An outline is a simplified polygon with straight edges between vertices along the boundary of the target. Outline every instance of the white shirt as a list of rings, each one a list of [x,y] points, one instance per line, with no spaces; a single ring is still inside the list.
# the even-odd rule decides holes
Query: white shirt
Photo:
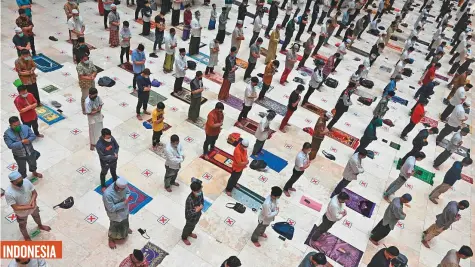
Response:
[[[376,18],[375,20],[371,21],[370,25],[369,25],[371,30],[378,30],[378,26]]]
[[[264,141],[268,139],[270,128],[269,129],[270,124],[269,119],[268,121],[267,117],[263,117],[260,122],[255,133],[255,135],[256,139],[260,141]]]
[[[454,133],[452,137],[448,143],[446,150],[450,151],[452,153],[456,152],[460,145],[459,145],[462,140],[462,137],[460,131],[455,133]]]
[[[83,20],[81,16],[79,16],[75,19],[76,18],[72,17],[68,20],[68,28],[70,31],[74,30],[80,33],[84,25]],[[71,32],[71,39],[78,39],[78,35],[73,32]]]
[[[166,160],[165,165],[172,169],[176,170],[181,168],[181,164],[184,160],[184,156],[182,147],[180,142],[176,148],[171,145],[171,143],[166,144],[165,153]]]
[[[177,43],[175,35],[173,36],[172,37],[169,33],[165,38],[165,46],[166,54],[171,55],[173,55],[175,52],[176,47],[171,48],[173,47],[171,46],[176,46]]]
[[[462,124],[462,120],[464,120],[466,118],[465,111],[462,104],[457,104],[454,109],[448,118],[448,124],[453,127],[460,127]]]
[[[313,88],[317,88],[319,85],[323,80],[323,76],[321,68],[319,71],[318,69],[312,73],[310,83],[309,81],[309,86]]]
[[[465,93],[466,92],[464,86],[460,86],[456,91],[453,97],[449,101],[452,106],[455,106],[462,103],[462,99],[465,99],[466,96]]]
[[[399,59],[401,61],[402,61],[408,58],[408,53],[409,55],[408,51],[404,51],[401,55]]]
[[[276,215],[277,217],[278,212],[277,205],[277,200],[273,201],[272,200],[271,196],[269,194],[262,205],[262,209],[259,214],[258,217],[258,221],[264,225],[270,225],[270,224],[274,219]]]
[[[201,37],[201,26],[199,20],[196,19],[196,17],[192,19],[191,24],[191,36],[194,37]]]
[[[330,10],[331,6],[331,0],[325,0],[323,1],[323,5],[322,9],[324,12],[328,12]]]
[[[439,37],[442,32],[442,27],[439,27],[434,33],[432,37],[432,40],[434,40]]]
[[[400,175],[406,178],[407,179],[411,177],[411,174],[414,169],[416,161],[416,158],[413,156],[409,156],[411,157],[408,157],[402,166],[400,170]]]
[[[321,27],[320,31],[320,35],[326,35],[328,34],[327,29],[327,27],[326,22],[322,24]]]
[[[14,187],[13,185],[9,184],[5,192],[5,197],[6,201],[9,206],[17,204],[18,205],[25,205],[30,203],[32,196],[32,194],[35,189],[33,184],[27,179],[23,179],[23,184],[21,188]],[[15,211],[16,215],[20,217],[25,217],[33,213],[34,209]]]
[[[300,171],[301,171],[301,169],[309,160],[308,155],[306,154],[302,151],[300,151],[297,155],[295,161],[295,170]]]
[[[248,84],[245,91],[244,101],[244,105],[248,107],[252,106],[255,100],[256,99],[251,96],[255,96],[257,92],[256,91],[255,87],[250,84]]]
[[[340,53],[340,58],[342,61],[346,53],[346,43],[343,41],[342,41],[339,46],[337,50],[338,53]]]
[[[404,61],[399,61],[399,62],[396,66],[394,71],[391,77],[392,78],[394,78],[397,74],[401,74],[401,73],[403,70],[405,66]]]
[[[47,267],[48,265],[44,259],[30,259],[29,263],[25,265],[23,264],[21,264],[21,265],[16,262],[14,258],[9,264],[8,267]]]
[[[175,58],[175,66],[176,68],[175,73],[175,77],[182,78],[180,77],[185,77],[186,73],[185,67],[187,66],[187,63],[184,56],[183,58],[179,53]]]
[[[409,40],[406,40],[404,47],[404,51],[406,51],[415,44],[411,41],[413,40],[407,39]]]
[[[330,201],[328,205],[327,210],[325,214],[328,220],[335,222],[342,219],[344,216],[343,217],[344,211],[344,207],[345,207],[342,202],[341,204],[338,199],[338,195],[335,195]]]
[[[262,28],[262,20],[260,16],[256,16],[255,20],[254,21],[253,32],[260,32]]]

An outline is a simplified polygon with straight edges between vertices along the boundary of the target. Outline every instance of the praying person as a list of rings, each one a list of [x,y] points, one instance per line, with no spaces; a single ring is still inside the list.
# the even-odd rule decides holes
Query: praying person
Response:
[[[203,145],[203,154],[205,159],[208,160],[209,158],[208,153],[214,149],[217,140],[221,131],[223,125],[224,117],[223,113],[224,107],[223,103],[217,102],[214,109],[208,113],[207,120],[205,126],[205,133],[206,137],[205,141]]]
[[[153,47],[153,51],[156,51],[157,45],[158,45],[159,50],[163,50],[162,46],[164,39],[164,33],[166,28],[165,23],[165,13],[161,12],[160,11],[159,15],[155,16],[154,20],[155,24],[155,39]],[[164,4],[163,2],[162,5]]]
[[[137,119],[141,121],[142,117],[140,111],[141,107],[143,110],[143,114],[148,115],[152,114],[151,113],[147,111],[148,103],[150,95],[151,85],[150,77],[151,71],[147,68],[146,67],[136,79],[137,87],[138,87],[137,92],[137,98],[136,115]]]
[[[96,150],[98,154],[100,162],[101,167],[100,180],[103,193],[106,189],[106,181],[105,179],[108,172],[110,170],[114,183],[118,177],[116,173],[118,156],[119,150],[119,146],[116,140],[112,135],[110,129],[105,128],[101,130],[101,136],[98,140],[96,144]]]
[[[331,119],[333,115],[332,116],[331,112],[327,112],[322,116],[320,116],[315,125],[314,129],[314,133],[312,136],[311,151],[309,154],[309,160],[313,160],[315,159],[318,152],[321,144],[325,137],[325,136],[329,131],[326,126],[326,122]]]
[[[267,139],[271,137],[273,131],[270,129],[270,125],[271,121],[275,118],[276,114],[274,110],[269,110],[267,114],[261,120],[258,126],[254,135],[256,137],[256,141],[253,148],[252,155],[257,157],[262,154],[263,154],[262,150],[265,143]]]
[[[89,94],[85,101],[85,112],[87,116],[89,129],[89,134],[90,150],[93,151],[101,135],[101,131],[103,128],[103,121],[102,108],[103,104],[102,100],[98,95],[98,90],[93,87],[89,89]]]
[[[426,146],[428,145],[428,143],[427,139],[428,139],[430,135],[438,134],[439,131],[437,127],[432,127],[429,129],[424,129],[419,132],[414,138],[412,142],[413,148],[402,158],[402,162],[405,162],[408,157],[416,155],[419,152]]]
[[[236,65],[236,58],[237,48],[233,46],[230,51],[229,55],[227,56],[225,60],[225,64],[223,76],[223,80],[218,96],[218,100],[223,101],[223,100],[227,100],[229,97],[229,92],[231,85],[231,84],[235,82],[235,71],[236,71],[238,67]]]
[[[473,252],[471,248],[467,246],[463,245],[458,251],[454,249],[449,250],[438,266],[442,267],[461,266],[460,264],[460,260],[463,259],[467,259],[473,256]]]
[[[228,180],[226,188],[226,194],[231,197],[231,193],[234,188],[239,186],[238,183],[243,171],[247,166],[249,162],[248,158],[247,151],[249,145],[249,141],[247,139],[243,139],[235,148],[233,153],[232,170],[231,174]]]
[[[412,113],[408,124],[403,130],[400,135],[400,138],[405,141],[407,141],[407,134],[413,130],[416,125],[420,122],[425,115],[426,111],[425,110],[425,105],[426,107],[428,103],[428,99],[422,99],[419,104],[417,104]]]
[[[321,25],[319,37],[317,44],[312,53],[312,57],[316,57],[318,53],[319,50],[323,44],[325,40],[328,36],[328,32],[327,29],[329,25],[331,22],[332,21],[328,19],[325,24]]]
[[[241,262],[238,257],[234,256],[231,256],[224,262],[223,263],[220,267],[240,267],[242,266]]]
[[[218,19],[218,30],[216,38],[216,39],[221,45],[224,41],[226,29],[227,20],[226,15],[227,9],[226,7],[222,7],[222,11]]]
[[[175,29],[171,28],[168,35],[166,36],[165,41],[165,49],[166,53],[164,62],[163,66],[163,70],[165,74],[172,72],[173,70],[174,63],[175,59],[175,52],[177,44],[177,41],[175,35]]]
[[[161,134],[163,134],[164,122],[164,112],[165,106],[163,102],[159,102],[156,107],[152,112],[151,116],[152,122],[153,135],[152,136],[152,148],[155,152],[158,148],[158,146],[162,146],[164,144],[160,143]]]
[[[146,1],[143,8],[141,9],[143,26],[142,27],[142,36],[147,36],[150,34],[151,22],[152,10],[148,1]]]
[[[372,119],[370,123],[366,128],[363,135],[360,139],[360,141],[359,145],[355,151],[357,152],[367,148],[372,142],[378,139],[377,136],[377,130],[376,132],[377,127],[381,127],[383,123],[382,124],[382,119],[378,118],[374,118],[376,119]]]
[[[173,0],[172,3],[172,8],[171,25],[175,27],[179,25],[179,23],[181,7],[183,1],[181,0]]]
[[[124,64],[123,57],[125,54],[126,60],[126,62],[129,63],[129,56],[130,46],[131,32],[129,28],[129,22],[124,20],[123,25],[123,26],[120,32],[120,37],[121,39],[120,44],[121,48],[120,59],[121,65]]]
[[[290,178],[286,183],[283,189],[284,193],[287,197],[290,197],[290,193],[287,191],[294,191],[294,193],[297,189],[293,188],[293,184],[298,181],[298,179],[302,176],[304,172],[310,165],[310,161],[308,155],[310,153],[311,149],[311,145],[309,142],[305,142],[302,147],[302,150],[296,155],[294,168],[292,170],[293,172]]]
[[[390,91],[386,96],[382,97],[373,111],[373,119],[376,118],[384,119],[383,118],[388,110],[389,112],[389,108],[388,106],[389,102],[391,99],[395,94],[395,92],[394,91]]]
[[[301,97],[300,95],[305,89],[304,85],[300,84],[299,84],[295,90],[293,91],[289,97],[286,114],[282,120],[280,125],[279,130],[285,133],[286,132],[285,127],[290,124],[288,124],[288,122],[293,113],[297,110]]]
[[[39,106],[41,106],[41,102],[37,84],[37,75],[35,72],[37,66],[32,57],[27,49],[23,49],[19,58],[15,60],[15,70],[18,74],[19,79],[26,88],[28,92],[32,94],[36,100]]]
[[[297,57],[297,53],[300,46],[299,44],[294,44],[290,50],[286,52],[285,68],[280,79],[280,84],[285,86],[288,82],[287,80],[288,76],[290,73],[294,68],[295,64],[298,60]]]
[[[269,42],[267,50],[267,56],[266,54],[265,64],[267,65],[272,61],[273,61],[277,58],[276,54],[277,52],[277,48],[280,41],[280,32],[281,26],[279,23],[277,26],[276,24],[276,29],[273,30],[269,38]]]
[[[327,266],[327,260],[325,254],[321,252],[317,252],[313,251],[308,253],[307,254],[299,265],[298,267],[322,267]]]
[[[266,93],[270,87],[274,74],[276,73],[278,68],[280,64],[278,60],[273,60],[267,64],[265,68],[262,80],[262,87],[259,93],[258,100],[263,100],[265,96]]]
[[[256,247],[260,247],[261,245],[258,240],[259,237],[266,238],[268,237],[265,233],[266,228],[274,221],[276,216],[278,215],[280,210],[278,206],[278,200],[282,194],[282,189],[276,185],[271,188],[271,195],[267,196],[262,205],[262,207],[258,216],[258,224],[251,236],[251,240]]]
[[[172,192],[171,185],[178,187],[180,185],[176,181],[177,176],[179,171],[181,167],[181,163],[184,161],[185,157],[182,146],[180,143],[179,135],[173,134],[170,138],[170,142],[166,145],[165,152],[165,156],[166,160],[165,164],[164,187],[167,192]]]
[[[114,48],[118,46],[120,41],[119,40],[119,36],[120,16],[118,12],[117,13],[117,8],[115,4],[111,4],[111,11],[108,15],[109,21],[109,44],[111,48]]]
[[[368,263],[367,267],[391,267],[392,264],[391,261],[399,256],[400,253],[397,247],[393,246],[388,247],[380,249],[372,258],[370,262]],[[408,3],[412,0],[407,0]]]
[[[463,127],[459,132],[455,132],[449,141],[448,141],[446,146],[443,152],[442,152],[436,157],[434,161],[433,166],[436,170],[439,170],[440,165],[444,163],[447,159],[449,159],[452,154],[453,153],[458,151],[461,147],[463,143],[462,138],[462,137],[467,136],[470,132],[470,128],[466,127]]]
[[[199,117],[200,113],[201,101],[202,97],[202,93],[204,89],[202,78],[203,74],[201,71],[197,71],[196,74],[195,78],[191,80],[190,85],[191,93],[190,100],[190,104],[188,112],[188,120],[190,120],[196,123]]]
[[[315,62],[316,66],[311,76],[311,78],[307,92],[304,97],[301,104],[303,106],[307,103],[309,98],[313,93],[316,90],[320,91],[320,89],[319,89],[322,84],[324,80],[323,72],[323,68],[325,63],[321,60],[318,60]]]
[[[19,57],[21,56],[21,51],[24,50],[29,50],[32,48],[30,43],[30,39],[25,35],[23,31],[20,27],[17,27],[14,29],[15,33],[14,38],[13,36],[12,41],[17,51],[18,58]]]
[[[204,208],[204,199],[202,189],[202,183],[198,180],[194,180],[190,185],[191,192],[186,199],[185,204],[185,215],[186,223],[181,234],[181,238],[185,245],[189,246],[191,243],[188,239],[188,237],[192,237],[193,239],[197,239],[197,235],[193,232],[195,228],[198,223],[202,213],[202,209]]]
[[[448,118],[447,122],[444,127],[440,132],[436,139],[436,143],[440,142],[447,136],[451,133],[457,131],[468,119],[468,117],[465,112],[464,105],[462,104],[457,104],[454,109]]]
[[[137,48],[132,51],[131,57],[133,68],[133,87],[134,93],[137,89],[137,79],[145,68],[146,58],[145,51],[144,53],[145,48],[143,44],[140,43]]]
[[[217,66],[218,62],[220,48],[219,47],[219,43],[217,39],[215,39],[211,41],[209,45],[210,52],[210,56],[208,62],[208,64],[206,68],[205,75],[208,75],[209,73],[214,74],[214,67]]]
[[[348,214],[345,208],[345,203],[350,200],[350,196],[345,192],[342,192],[337,195],[332,196],[326,210],[325,214],[323,215],[321,224],[317,226],[314,233],[311,237],[311,241],[317,241],[320,237],[324,233],[328,232],[335,223],[343,218]]]
[[[78,37],[84,37],[85,29],[86,28],[83,21],[82,17],[79,15],[79,11],[74,9],[73,11],[72,9],[72,16],[68,21],[68,26],[71,36],[71,41],[74,48],[77,45],[78,41]]]
[[[442,113],[441,112],[440,118],[442,121],[446,121],[449,116],[453,111],[454,110],[456,105],[460,104],[465,102],[467,98],[466,92],[467,92],[473,87],[470,83],[466,83],[455,90],[453,97],[451,97],[447,106]]]
[[[176,70],[175,73],[175,80],[174,85],[173,92],[177,94],[181,94],[183,91],[183,82],[186,75],[186,70],[188,69],[187,64],[187,62],[185,58],[186,52],[185,48],[181,48],[179,49],[179,53],[175,58],[175,62],[174,62]]]
[[[305,63],[308,58],[309,58],[313,48],[315,47],[314,42],[316,35],[315,31],[314,33],[313,31],[310,36],[307,40],[307,41],[303,43],[304,51],[302,58],[299,63],[297,69],[299,69],[305,66]]]
[[[238,117],[238,124],[242,124],[243,119],[247,119],[248,114],[252,107],[257,97],[257,93],[256,88],[259,81],[260,80],[256,77],[252,77],[251,80],[250,84],[246,86],[244,97],[244,101],[242,109]]]
[[[28,40],[31,50],[33,56],[36,56],[35,43],[35,38],[34,40],[35,35],[32,30],[34,26],[31,20],[26,14],[25,10],[23,9],[19,9],[19,16],[16,20],[15,22],[17,26],[17,27],[21,28],[23,34]]]
[[[200,24],[200,13],[199,11],[195,11],[195,15],[191,22],[191,38],[189,46],[189,53],[190,55],[194,55],[199,54],[199,50],[201,41],[201,32],[202,28]]]
[[[149,264],[146,257],[144,255],[142,251],[138,249],[134,249],[132,254],[131,254],[120,263],[119,267],[147,267],[150,265]]]
[[[455,161],[450,169],[446,173],[442,182],[442,183],[435,188],[433,190],[429,195],[429,200],[435,204],[438,204],[437,200],[441,194],[447,192],[450,188],[454,186],[455,182],[462,179],[462,168],[470,166],[474,162],[470,157],[466,157],[459,161]]]
[[[345,187],[349,185],[351,181],[356,180],[358,175],[364,173],[364,169],[362,166],[362,160],[366,158],[368,153],[366,149],[361,149],[361,150],[353,154],[347,163],[343,172],[343,177],[341,181],[337,185],[329,198],[333,198],[335,195],[339,195]]]
[[[255,69],[258,57],[259,59],[260,57],[260,47],[263,41],[263,39],[259,37],[256,43],[253,43],[250,47],[250,52],[248,60],[248,65],[245,72],[244,77],[245,81],[251,78],[252,71]]]
[[[20,115],[21,120],[23,123],[25,125],[32,128],[34,133],[37,137],[44,137],[44,135],[40,134],[38,128],[38,116],[36,112],[37,102],[35,98],[32,94],[28,92],[25,85],[21,85],[17,87],[18,95],[14,100],[14,104],[18,111]]]
[[[242,20],[238,20],[235,28],[232,34],[231,41],[231,47],[236,47],[236,55],[239,51],[242,40],[244,40],[245,39],[242,27],[243,27],[243,22]]]
[[[79,86],[81,90],[81,104],[82,112],[85,116],[86,113],[85,102],[89,94],[89,89],[95,87],[95,79],[97,74],[97,70],[93,62],[89,60],[89,55],[85,54],[83,55],[79,55],[80,61],[76,67],[78,75],[79,82]]]
[[[350,81],[347,87],[340,95],[335,106],[335,113],[333,118],[330,122],[327,127],[330,131],[332,129],[333,125],[337,123],[338,121],[349,108],[352,104],[351,97],[354,92],[356,89],[356,84]],[[324,71],[325,73],[325,68]]]

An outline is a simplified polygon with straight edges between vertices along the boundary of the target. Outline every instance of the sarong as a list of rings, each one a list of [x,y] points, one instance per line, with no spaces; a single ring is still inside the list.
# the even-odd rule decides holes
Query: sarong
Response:
[[[108,237],[111,239],[116,240],[120,240],[125,238],[128,236],[129,222],[128,218],[120,222],[112,221],[110,221],[110,224],[108,232]]]
[[[166,54],[165,61],[164,59],[164,64],[163,66],[164,70],[169,72],[173,71],[174,59],[175,59],[174,54]]]
[[[227,79],[224,79],[218,95],[218,99],[221,100],[227,100],[227,99],[229,96],[229,91],[231,86],[231,82]]]
[[[89,140],[91,145],[96,145],[96,144],[99,139],[101,135],[101,131],[103,128],[103,121],[102,114],[100,113],[96,113],[92,115],[87,115],[88,119],[89,133]]]
[[[119,45],[119,31],[117,30],[110,30],[110,35],[109,42],[110,46],[111,46],[115,47]]]

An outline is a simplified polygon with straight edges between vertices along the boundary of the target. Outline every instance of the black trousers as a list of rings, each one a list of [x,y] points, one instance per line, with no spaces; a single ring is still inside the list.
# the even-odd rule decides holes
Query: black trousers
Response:
[[[389,234],[391,230],[389,224],[387,225],[383,225],[383,220],[381,219],[379,223],[376,226],[371,232],[371,239],[377,242],[378,242]]]
[[[177,10],[173,9],[172,10],[172,26],[178,26],[179,24],[180,13],[180,9]]]
[[[276,18],[269,18],[269,23],[267,27],[265,32],[265,36],[269,36],[269,33],[272,28],[274,25]]]
[[[282,5],[281,3],[280,9],[284,10],[286,5],[288,1],[289,0],[283,0]]]
[[[236,185],[237,185],[238,181],[242,174],[242,170],[241,172],[232,171],[232,172],[229,179],[227,184],[226,189],[227,192],[231,192]]]
[[[460,61],[458,61],[454,63],[453,64],[449,71],[449,74],[454,75],[452,74],[456,74],[455,73],[460,66]]]
[[[258,37],[259,37],[259,33],[261,32],[253,32],[253,36],[252,36],[249,44],[249,48],[252,44],[254,44]]]
[[[291,16],[286,14],[282,23],[281,24],[284,29],[286,25],[290,18],[290,17]]]
[[[253,106],[247,106],[243,104],[243,107],[239,115],[238,119],[239,123],[243,118],[246,119],[247,119],[248,114],[252,107]]]
[[[435,54],[435,50],[437,49],[433,48],[429,50],[429,52],[425,59],[425,60],[429,61],[431,57],[433,57]]]
[[[138,4],[136,5],[135,16],[135,20],[138,20],[138,16],[140,12],[143,7],[143,6]]]
[[[292,37],[291,35],[289,36],[286,35],[284,41],[284,42],[281,47],[281,51],[287,50],[286,49],[287,46],[290,42]]]
[[[319,20],[318,19],[318,24],[321,25],[326,17],[327,13],[328,12],[322,11],[322,13]]]
[[[307,59],[309,58],[310,54],[308,54],[304,53],[301,60],[300,61],[298,65],[298,68],[300,68],[304,66]]]
[[[447,136],[451,133],[457,131],[458,129],[458,127],[453,127],[446,123],[444,127],[439,133],[436,139],[436,142],[440,142]]]
[[[116,172],[117,166],[117,162],[116,160],[112,162],[107,162],[100,160],[101,169],[100,176],[101,187],[106,187],[105,179],[109,169],[112,176],[114,182],[118,179]]]
[[[325,37],[321,35],[320,34],[317,44],[312,53],[312,57],[313,56],[317,55],[319,50],[323,44],[325,39]]]
[[[35,41],[34,35],[32,35],[28,37],[29,39],[31,50],[32,56],[36,56]]]
[[[214,73],[214,67],[206,67],[205,75],[208,75],[209,72]]]
[[[150,33],[151,23],[149,22],[143,22],[143,26],[142,33],[143,36],[148,36]]]
[[[337,67],[341,61],[343,59],[339,58],[335,60],[335,63],[332,71],[335,71]]]
[[[331,195],[330,198],[332,198],[336,195],[340,194],[345,187],[349,185],[348,184],[352,181],[350,181],[344,178],[342,178],[342,179],[337,185]]]
[[[456,106],[454,106],[449,103],[441,114],[440,117],[440,118],[442,121],[446,121],[448,117],[453,111],[455,107]]]
[[[409,132],[413,130],[416,124],[415,124],[410,120],[408,124],[403,130],[401,134],[401,137],[406,137]]]
[[[214,136],[206,135],[206,137],[205,141],[203,145],[203,154],[206,155],[211,151],[214,149],[215,145],[216,142],[219,136],[219,135]]]
[[[181,236],[182,240],[186,240],[193,232],[195,228],[199,221],[199,219],[195,221],[190,220],[186,220],[186,223],[183,229],[182,234]]]
[[[355,153],[359,152],[364,149],[366,149],[373,140],[370,139],[363,135],[363,136],[360,140],[360,141],[359,145],[355,151]]]
[[[163,132],[162,130],[160,131],[153,131],[152,140],[152,146],[156,146],[160,143],[160,139]]]
[[[312,15],[311,22],[307,31],[309,33],[311,33],[316,22],[318,18],[318,16],[313,16]]]
[[[292,188],[294,183],[298,181],[298,180],[304,172],[305,171],[298,171],[293,168],[293,173],[289,180],[286,183],[283,189],[284,191],[288,191],[291,187]]]
[[[31,153],[33,154],[28,155],[25,157],[20,157],[14,156],[14,158],[18,166],[18,170],[24,179],[25,178],[27,177],[26,165],[28,164],[29,170],[31,172],[36,172],[37,168],[37,162],[36,153]]]
[[[340,23],[339,29],[337,31],[335,35],[335,37],[340,37],[340,33],[347,27],[345,26],[344,25]],[[345,41],[344,39],[343,41]]]
[[[33,129],[33,131],[36,136],[40,135],[39,130],[38,120],[37,118],[34,120],[26,122],[22,120],[22,123]]]
[[[133,88],[135,91],[137,87],[136,86],[136,80],[139,75],[141,75],[141,73],[134,73],[133,80]]]
[[[124,54],[126,58],[126,62],[129,62],[129,56],[130,46],[128,47],[121,47],[120,60],[121,64],[123,64],[124,63],[123,58]]]
[[[433,166],[434,167],[438,167],[442,164],[448,159],[449,159],[452,154],[451,152],[445,149],[444,150],[444,151],[439,154],[434,161]]]
[[[136,114],[139,115],[140,115],[140,110],[142,107],[145,112],[147,109],[148,102],[150,94],[150,92],[148,91],[141,91],[143,92],[138,92],[138,100],[136,108]]]
[[[454,54],[453,55],[449,61],[449,64],[453,64],[455,60],[460,54],[458,52]]]
[[[336,111],[334,116],[327,126],[327,127],[330,131],[332,128],[338,121],[346,111],[340,108],[336,108]]]
[[[299,27],[299,29],[295,39],[295,41],[300,41],[300,38],[305,29],[306,25],[305,24],[301,24]]]
[[[314,88],[310,86],[309,86],[307,91],[302,101],[302,106],[307,103],[309,98],[313,93],[316,89],[317,88]]]
[[[259,141],[261,140],[256,139],[256,142],[253,148],[252,155],[258,155],[262,150],[265,143],[265,139],[264,141]]]
[[[164,36],[164,32],[162,31],[155,31],[155,39],[153,49],[155,51],[158,44],[159,49],[163,48],[162,47]]]
[[[423,147],[421,146],[416,146],[414,144],[412,148],[402,159],[403,164],[407,159],[407,158],[411,156],[415,156],[417,153],[421,151]]]
[[[247,67],[244,75],[244,79],[250,78],[251,76],[252,71],[255,69],[256,63],[248,63],[248,67]]]
[[[335,222],[331,221],[327,218],[326,214],[324,214],[322,218],[322,221],[320,225],[318,225],[316,229],[314,234],[311,236],[312,241],[317,241],[320,236],[324,233],[328,232],[329,229],[333,226]]]
[[[261,91],[259,93],[258,100],[263,100],[265,96],[266,93],[270,87],[270,85],[268,85],[264,83],[263,83]]]
[[[109,28],[108,27],[108,22],[107,24],[108,18],[108,14],[112,11],[108,10],[104,10],[103,20],[105,29]]]
[[[174,92],[177,93],[182,91],[182,87],[184,79],[184,77],[177,77],[175,78],[174,87]]]
[[[37,101],[37,104],[40,105],[41,105],[41,102],[38,88],[36,83],[32,83],[31,85],[25,85],[29,93],[33,94],[33,95]]]
[[[217,39],[220,44],[222,44],[224,42],[225,34],[225,30],[223,30],[219,29],[217,33],[216,39]]]

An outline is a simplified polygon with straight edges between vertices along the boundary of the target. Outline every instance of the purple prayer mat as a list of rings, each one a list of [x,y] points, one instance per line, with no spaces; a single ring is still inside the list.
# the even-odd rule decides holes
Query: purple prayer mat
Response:
[[[357,267],[364,253],[348,243],[329,233],[323,233],[317,241],[312,241],[311,238],[317,229],[317,225],[315,225],[306,240],[305,244],[319,251],[324,253],[328,257],[345,267]]]
[[[311,68],[303,66],[303,68],[302,66],[299,70],[308,74],[308,75],[312,75],[313,74],[313,70]]]
[[[449,78],[441,75],[439,74],[435,74],[435,77],[446,82],[450,81],[449,80]]]
[[[221,102],[223,102],[228,105],[240,111],[242,110],[243,105],[243,101],[240,99],[232,95],[228,95],[230,96],[225,100]]]
[[[371,216],[373,212],[376,205],[374,202],[370,201],[346,188],[345,188],[341,191],[345,191],[350,197],[350,201],[346,202],[346,206],[351,209],[361,214],[366,217],[371,218]]]

